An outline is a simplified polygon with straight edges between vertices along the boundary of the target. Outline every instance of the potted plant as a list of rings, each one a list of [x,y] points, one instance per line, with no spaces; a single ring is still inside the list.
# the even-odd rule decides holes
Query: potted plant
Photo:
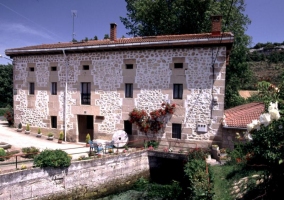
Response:
[[[18,132],[22,132],[22,124],[21,121],[18,125],[18,129],[17,130]]]
[[[91,139],[89,132],[86,136],[86,147],[89,147],[90,146],[89,142]]]
[[[36,137],[41,137],[42,136],[41,129],[39,127],[38,130]]]
[[[60,131],[58,142],[59,143],[61,144],[63,140],[63,133],[64,132]]]
[[[48,138],[46,139],[50,140],[53,140],[54,136],[54,134],[50,132],[49,134],[48,132]]]
[[[26,131],[25,132],[26,134],[30,134],[30,127],[28,123],[26,126]]]

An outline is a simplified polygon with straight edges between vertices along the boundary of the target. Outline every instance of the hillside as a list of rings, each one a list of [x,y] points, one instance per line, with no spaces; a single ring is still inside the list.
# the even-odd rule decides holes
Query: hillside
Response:
[[[281,82],[281,77],[284,71],[284,63],[270,63],[267,61],[252,61],[248,63],[252,71],[255,78],[255,82],[263,81],[267,81],[275,85],[279,85]]]
[[[284,72],[284,42],[282,43],[271,43],[269,42],[264,44],[262,43],[258,43],[255,47],[251,48],[247,60],[251,70],[252,70],[253,76],[252,81],[249,87],[252,87],[250,88],[243,88],[246,89],[254,89],[254,86],[257,82],[262,81],[266,81],[270,82],[275,85],[279,85],[281,82],[281,77]]]

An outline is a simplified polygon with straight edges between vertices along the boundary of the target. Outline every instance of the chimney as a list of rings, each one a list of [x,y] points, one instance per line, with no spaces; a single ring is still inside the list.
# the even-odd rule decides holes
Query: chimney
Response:
[[[116,30],[117,26],[115,23],[111,23],[110,26],[110,39],[111,41],[115,41],[117,38],[117,28]]]
[[[212,28],[211,34],[214,36],[219,36],[221,35],[222,23],[222,17],[221,15],[217,15],[215,16],[211,16]]]

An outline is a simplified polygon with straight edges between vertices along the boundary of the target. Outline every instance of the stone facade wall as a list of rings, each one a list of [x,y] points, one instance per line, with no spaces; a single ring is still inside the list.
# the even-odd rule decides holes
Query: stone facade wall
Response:
[[[94,120],[94,138],[104,137],[109,140],[115,130],[124,129],[124,120],[128,120],[128,113],[135,107],[145,109],[149,112],[160,107],[163,101],[177,103],[177,109],[163,130],[157,135],[148,135],[163,140],[172,138],[172,123],[182,124],[182,132],[181,141],[209,141],[222,139],[222,130],[219,125],[223,115],[224,107],[225,74],[226,68],[226,47],[210,47],[206,48],[197,48],[121,51],[87,53],[60,55],[23,56],[14,58],[14,87],[19,92],[14,97],[15,119],[17,125],[20,121],[24,125],[28,123],[33,127],[42,127],[50,130],[51,123],[50,116],[57,116],[58,122],[58,129],[63,129],[64,121],[64,89],[66,78],[68,83],[66,108],[67,138],[75,138],[74,141],[78,141],[78,128],[77,115],[83,115],[104,116],[104,120]],[[91,105],[81,105],[80,95],[82,82],[91,82]],[[173,99],[173,84],[183,84],[183,99]],[[125,83],[133,83],[133,98],[125,98]],[[208,131],[202,134],[196,131],[198,122],[208,126]],[[58,90],[57,95],[50,95],[51,82],[57,82]],[[35,95],[28,95],[30,81],[35,83]],[[144,136],[133,127],[133,135],[139,137]],[[174,63],[183,63],[183,69],[174,68]],[[133,69],[126,69],[125,64],[133,64]],[[90,65],[90,70],[83,70],[83,65]],[[50,71],[52,66],[57,66],[57,71]],[[216,57],[213,74],[212,64]],[[217,102],[213,104],[212,100],[215,96]],[[29,71],[30,67],[34,67],[34,71]]]
[[[0,199],[10,200],[27,199],[77,199],[91,197],[97,197],[111,193],[119,189],[126,188],[132,185],[139,177],[143,176],[146,178],[150,177],[149,170],[149,165],[148,156],[146,150],[138,152],[116,156],[111,156],[94,160],[72,163],[68,169],[43,169],[37,168],[29,170],[24,170],[12,173],[0,175]]]
[[[236,138],[236,133],[239,133],[242,138],[246,131],[247,130],[241,129],[233,129],[223,128],[223,139],[221,145],[220,143],[220,147],[224,148],[233,149],[234,149],[234,144],[239,141]]]

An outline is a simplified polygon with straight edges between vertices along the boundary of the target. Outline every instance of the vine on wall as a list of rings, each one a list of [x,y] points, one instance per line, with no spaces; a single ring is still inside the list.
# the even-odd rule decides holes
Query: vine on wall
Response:
[[[166,120],[165,120],[168,115],[172,115],[174,113],[176,106],[173,102],[173,104],[166,103],[162,103],[160,109],[157,109],[151,112],[150,111],[150,115],[144,110],[139,109],[135,108],[129,113],[129,121],[137,125],[140,131],[146,133],[150,131],[153,133],[157,133],[158,132],[163,128],[165,123],[166,123]]]

